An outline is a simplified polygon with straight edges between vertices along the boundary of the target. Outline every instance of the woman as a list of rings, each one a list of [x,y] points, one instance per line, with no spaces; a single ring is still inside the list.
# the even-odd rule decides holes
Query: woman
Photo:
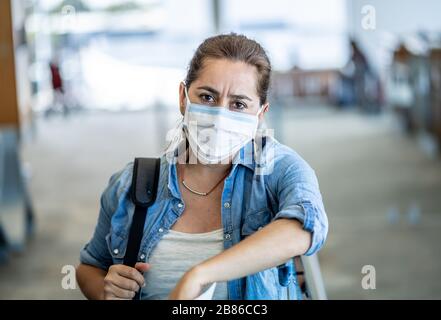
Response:
[[[287,289],[280,284],[279,277],[281,268],[292,263],[292,257],[317,252],[323,245],[328,231],[328,223],[315,173],[297,153],[268,136],[256,131],[269,107],[267,98],[271,69],[270,62],[263,48],[256,42],[241,35],[229,34],[208,38],[200,45],[190,63],[186,80],[179,86],[180,108],[183,120],[171,145],[162,157],[157,198],[148,211],[139,256],[140,262],[133,268],[122,265],[134,206],[128,196],[132,175],[132,162],[111,177],[108,186],[102,195],[99,219],[92,239],[80,253],[81,264],[77,269],[77,280],[86,297],[92,299],[131,299],[139,289],[141,299],[195,299],[207,285],[216,282],[214,299],[287,299]]]

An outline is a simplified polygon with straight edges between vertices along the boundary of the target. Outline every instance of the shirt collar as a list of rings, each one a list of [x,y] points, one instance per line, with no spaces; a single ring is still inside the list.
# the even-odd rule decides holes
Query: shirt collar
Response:
[[[166,160],[168,164],[168,188],[172,195],[173,196],[180,199],[181,197],[179,189],[176,164],[178,163],[179,155],[179,151],[184,149],[185,139],[174,150],[169,152],[165,154]],[[255,160],[255,151],[254,140],[251,140],[237,152],[232,161],[233,167],[232,172],[238,164],[248,168],[253,171],[255,170],[256,161]]]
[[[238,153],[234,156],[232,161],[233,165],[241,165],[246,167],[253,171],[254,171],[255,167],[255,159],[254,144],[254,140],[250,140],[247,144],[240,149]]]

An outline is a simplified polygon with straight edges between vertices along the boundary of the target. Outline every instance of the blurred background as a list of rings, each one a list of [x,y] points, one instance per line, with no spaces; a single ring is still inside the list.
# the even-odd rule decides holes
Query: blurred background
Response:
[[[266,48],[273,64],[274,71],[267,122],[278,140],[296,150],[316,170],[330,223],[328,240],[319,257],[328,297],[334,299],[441,299],[441,184],[441,2],[437,0],[308,0],[185,0],[0,0],[0,299],[83,299],[80,289],[63,289],[64,266],[77,265],[80,249],[92,236],[99,210],[99,198],[111,175],[137,156],[159,156],[164,149],[166,133],[178,121],[178,84],[184,77],[189,60],[199,43],[208,36],[233,31],[254,38]],[[367,265],[375,267],[375,289],[362,289],[363,269]]]

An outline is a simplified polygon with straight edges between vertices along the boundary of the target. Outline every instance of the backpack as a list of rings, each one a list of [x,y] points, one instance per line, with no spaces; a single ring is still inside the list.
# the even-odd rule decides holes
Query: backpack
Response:
[[[135,205],[135,210],[130,228],[126,252],[123,264],[133,268],[138,261],[138,255],[143,234],[145,221],[148,209],[155,201],[157,193],[160,167],[160,158],[135,158],[133,169],[132,184],[131,183],[130,193],[131,199]],[[139,290],[133,299],[138,301],[139,297]]]

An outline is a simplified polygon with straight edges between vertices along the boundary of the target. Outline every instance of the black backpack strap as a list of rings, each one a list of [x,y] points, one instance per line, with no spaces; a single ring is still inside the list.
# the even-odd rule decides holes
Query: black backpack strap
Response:
[[[135,158],[133,170],[132,184],[130,192],[132,200],[135,205],[135,211],[133,217],[128,240],[124,262],[125,265],[133,267],[138,261],[138,256],[141,242],[143,235],[144,226],[148,207],[153,204],[156,198],[159,177],[160,163],[160,159],[154,158]]]

